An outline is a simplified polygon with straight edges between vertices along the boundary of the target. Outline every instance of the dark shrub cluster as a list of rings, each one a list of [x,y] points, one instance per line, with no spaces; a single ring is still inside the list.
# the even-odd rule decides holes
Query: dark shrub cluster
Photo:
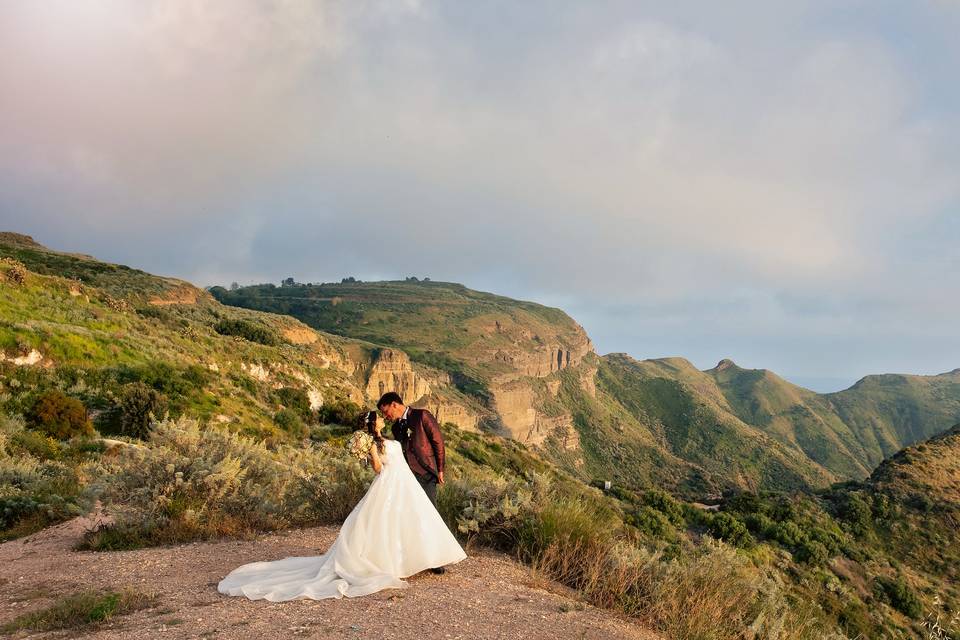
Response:
[[[77,436],[88,436],[94,433],[88,413],[83,403],[76,399],[68,396],[58,390],[48,390],[37,397],[33,405],[26,413],[25,417],[28,425],[33,428],[59,440],[64,440]]]
[[[119,430],[121,434],[140,439],[148,439],[152,421],[163,418],[167,410],[167,400],[166,396],[142,382],[133,382],[124,387],[118,407]]]
[[[918,620],[922,615],[922,605],[918,597],[902,578],[894,579],[882,576],[875,579],[873,588],[874,596],[880,600],[887,603],[908,617]]]
[[[311,422],[314,417],[309,398],[306,392],[301,389],[290,387],[282,387],[274,392],[275,401],[283,407],[295,413],[303,422]]]
[[[356,422],[362,410],[362,408],[357,404],[347,399],[339,398],[323,405],[318,412],[318,419],[321,424],[335,424],[353,426]]]
[[[214,325],[214,328],[217,333],[228,336],[236,336],[257,343],[268,346],[275,346],[281,343],[276,334],[270,330],[260,325],[244,320],[238,320],[223,319]]]
[[[274,422],[284,431],[295,437],[301,438],[306,436],[307,430],[299,414],[293,410],[288,408],[283,408],[274,415]]]

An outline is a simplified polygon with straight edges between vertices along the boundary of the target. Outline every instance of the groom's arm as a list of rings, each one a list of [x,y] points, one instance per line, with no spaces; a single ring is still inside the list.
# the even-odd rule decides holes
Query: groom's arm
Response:
[[[425,409],[422,413],[422,426],[432,449],[437,462],[438,477],[442,483],[445,461],[445,451],[444,444],[438,423],[433,415]]]

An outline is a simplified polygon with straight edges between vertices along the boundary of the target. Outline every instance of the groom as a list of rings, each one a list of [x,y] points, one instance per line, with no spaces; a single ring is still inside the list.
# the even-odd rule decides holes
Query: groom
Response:
[[[444,472],[445,452],[443,439],[436,419],[428,410],[411,408],[404,405],[401,396],[393,391],[383,395],[376,405],[387,419],[393,421],[392,431],[394,439],[401,443],[406,462],[436,509],[437,486],[444,483]],[[429,569],[436,574],[446,573],[443,567]]]
[[[388,392],[381,397],[377,406],[386,418],[393,421],[392,431],[394,439],[401,443],[403,452],[409,467],[436,508],[437,486],[444,483],[444,472],[445,452],[443,439],[436,419],[427,409],[417,409],[405,406],[400,395],[394,392]]]

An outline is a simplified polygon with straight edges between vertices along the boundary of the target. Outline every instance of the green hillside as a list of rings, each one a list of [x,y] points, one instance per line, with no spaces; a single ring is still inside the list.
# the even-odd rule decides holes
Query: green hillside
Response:
[[[934,376],[900,375],[873,375],[865,377],[847,390],[823,396],[823,400],[857,436],[867,456],[867,466],[872,467],[905,446],[928,438],[941,432],[960,421],[960,368],[950,372]]]
[[[515,373],[517,355],[537,354],[545,371],[565,365],[571,350],[584,350],[588,341],[582,328],[561,310],[468,289],[461,284],[427,281],[354,282],[277,286],[265,283],[231,291],[217,286],[210,290],[221,303],[257,310],[288,314],[321,331],[403,349],[412,359],[456,374],[461,384],[482,396],[489,380],[499,375]]]
[[[841,477],[863,478],[886,456],[908,445],[939,433],[960,419],[960,371],[936,376],[912,376],[894,375],[868,376],[846,391],[829,394],[818,394],[790,383],[768,370],[741,368],[727,359],[705,373],[714,379],[734,415],[746,423],[759,428],[782,443],[804,452],[811,459]]]
[[[302,405],[311,400],[362,399],[354,381],[340,367],[346,360],[346,344],[337,344],[291,318],[222,306],[202,291],[182,281],[154,276],[120,265],[105,264],[88,257],[50,251],[21,236],[0,235],[0,310],[0,409],[18,413],[25,411],[44,390],[59,390],[81,400],[92,416],[94,425],[106,433],[118,432],[116,421],[123,399],[137,382],[157,391],[170,415],[188,414],[251,434],[283,440],[303,437],[305,427],[280,411],[290,404],[307,417]]]
[[[458,284],[416,281],[303,285],[288,281],[284,286],[258,285],[231,290],[216,286],[211,292],[223,303],[265,311],[290,314],[316,329],[404,349],[414,360],[449,373],[455,386],[488,410],[482,424],[547,451],[553,461],[585,478],[609,478],[633,487],[666,486],[690,496],[736,487],[741,489],[823,487],[838,479],[864,479],[881,459],[901,447],[934,434],[960,419],[960,375],[868,377],[844,393],[822,395],[794,385],[767,370],[745,370],[726,360],[712,370],[701,371],[682,358],[637,361],[620,353],[597,358],[583,329],[560,310],[470,290]]]
[[[339,336],[312,329],[288,316],[227,306],[186,283],[41,247],[24,236],[2,234],[0,243],[0,539],[14,539],[88,510],[100,498],[117,520],[86,535],[84,546],[102,551],[174,543],[341,521],[363,493],[370,476],[342,447],[360,402],[368,402],[379,381],[403,383],[430,398],[506,414],[505,425],[529,407],[538,435],[528,442],[442,425],[450,454],[449,480],[440,493],[440,511],[463,541],[502,549],[579,592],[586,601],[635,617],[670,638],[795,640],[875,638],[960,639],[960,427],[941,426],[956,406],[956,376],[870,376],[848,391],[822,396],[789,384],[769,372],[740,369],[729,362],[703,372],[681,358],[638,361],[620,353],[598,357],[577,324],[558,311],[465,291],[452,284],[398,283],[406,297],[428,289],[441,316],[460,314],[453,327],[418,324],[399,314],[380,328],[374,301],[361,302],[368,325],[340,324]],[[433,362],[411,368],[395,342],[367,342],[394,323],[403,328],[395,334]],[[897,452],[867,475],[873,451],[939,428],[940,434]],[[475,385],[449,389],[442,370],[449,361]],[[596,488],[603,479],[613,481],[609,492]],[[393,283],[379,283],[381,294],[394,290]],[[938,616],[944,628],[930,636]]]

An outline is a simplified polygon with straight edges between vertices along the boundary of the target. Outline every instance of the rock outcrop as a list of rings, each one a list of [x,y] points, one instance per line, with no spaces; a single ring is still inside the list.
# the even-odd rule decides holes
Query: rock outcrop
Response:
[[[402,351],[394,349],[384,348],[375,353],[374,359],[367,371],[365,391],[369,399],[376,401],[384,393],[391,391],[398,393],[407,403],[412,404],[419,400],[431,392],[431,386],[428,381],[414,370],[408,355]]]

